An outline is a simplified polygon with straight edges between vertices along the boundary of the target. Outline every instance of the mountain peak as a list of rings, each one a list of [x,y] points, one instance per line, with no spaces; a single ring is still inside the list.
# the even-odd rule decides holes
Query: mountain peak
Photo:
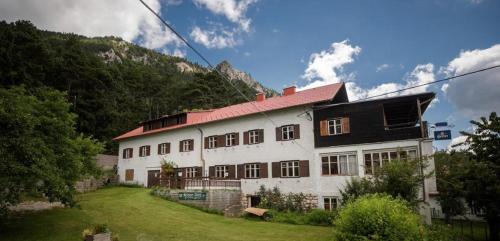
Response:
[[[254,89],[258,92],[260,92],[264,93],[268,96],[273,96],[277,95],[277,92],[271,89],[265,87],[257,81],[251,77],[251,75],[247,73],[233,67],[229,61],[225,60],[224,60],[218,64],[215,68],[220,72],[227,76],[231,81],[237,81],[235,80],[241,81],[247,85],[249,87]]]

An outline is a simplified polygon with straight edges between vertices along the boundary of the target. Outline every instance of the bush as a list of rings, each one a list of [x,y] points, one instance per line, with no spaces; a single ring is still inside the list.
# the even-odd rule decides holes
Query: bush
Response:
[[[333,221],[334,221],[336,216],[336,212],[327,211],[322,209],[315,209],[311,211],[312,212],[306,214],[305,220],[306,224],[327,226],[332,225]]]
[[[433,224],[432,226],[428,226],[426,230],[426,239],[424,240],[431,241],[450,241],[459,240],[457,233],[455,232],[449,227],[445,225],[437,224]]]
[[[262,185],[258,193],[261,199],[259,206],[260,208],[273,209],[282,212],[302,212],[307,211],[308,208],[304,205],[304,201],[306,197],[304,193],[293,193],[283,194],[277,186],[272,189],[267,189]]]
[[[353,202],[347,204],[340,212],[335,224],[337,228],[336,238],[341,241],[346,240],[350,241],[355,240],[377,240],[394,241],[405,240],[409,241],[416,240],[422,240],[422,233],[423,227],[420,223],[420,217],[409,208],[407,202],[400,199],[395,199],[389,196],[378,194],[371,194],[359,198]]]

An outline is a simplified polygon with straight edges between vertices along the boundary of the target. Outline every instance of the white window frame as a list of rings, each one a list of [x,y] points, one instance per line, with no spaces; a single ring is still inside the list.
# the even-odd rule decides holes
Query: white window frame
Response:
[[[249,144],[258,144],[259,142],[259,131],[257,130],[252,130],[248,132],[249,138]]]
[[[189,167],[191,168],[186,168],[186,178],[192,178],[196,177],[196,175],[197,171],[195,167]]]
[[[386,162],[390,162],[395,159],[407,160],[410,155],[410,153],[414,153],[414,158],[418,158],[418,152],[416,147],[407,147],[405,148],[395,148],[375,150],[365,151],[363,153],[363,163],[365,170],[365,175],[373,175],[375,171],[374,160],[374,154],[378,155],[379,167],[383,167],[385,161]],[[370,170],[367,169],[366,160],[367,155],[371,156],[370,157]],[[401,153],[405,153],[406,157],[401,157]],[[396,157],[394,158],[392,154],[396,152]],[[387,154],[385,159],[383,154]]]
[[[245,164],[245,178],[260,178],[260,165],[258,164]]]
[[[132,154],[133,150],[132,148],[125,148],[124,151],[125,151],[125,155],[124,159],[128,159],[132,158]]]
[[[330,196],[327,196],[323,197],[323,208],[328,211],[333,211],[337,209],[339,204],[339,199],[338,197]],[[324,204],[328,204],[328,209],[324,207],[327,206]]]
[[[182,141],[183,149],[182,147],[183,152],[189,152],[190,150],[190,140],[184,140]]]
[[[328,135],[339,135],[343,133],[342,122],[342,118],[333,118],[335,119],[330,119],[327,121],[328,127]],[[340,127],[340,132],[338,132],[337,127]],[[331,132],[331,128],[329,127],[333,127],[333,133]],[[337,122],[338,120],[338,124]]]
[[[208,137],[208,149],[213,149],[217,147],[217,136],[212,136]]]
[[[147,150],[151,148],[150,147],[149,145],[144,145],[146,146],[141,146],[139,149],[139,155],[140,157],[144,157],[148,156],[147,154]]]
[[[281,177],[299,177],[299,161],[284,161],[280,163],[281,165]]]
[[[161,143],[160,146],[160,151],[159,155],[163,155],[167,154],[167,148],[168,150],[167,146],[168,148],[168,143]]]
[[[357,154],[353,152],[348,153],[330,153],[321,155],[321,172],[323,176],[359,176],[359,165],[358,161]],[[328,173],[323,173],[323,157],[328,157]],[[332,171],[332,165],[337,165],[337,174],[332,174],[331,169]],[[344,162],[341,157],[345,157],[345,163],[341,163],[341,161]],[[332,157],[336,157],[336,162],[331,159],[335,159]],[[350,158],[354,156],[354,159]]]
[[[227,166],[215,166],[215,177],[218,178],[224,178],[228,176],[228,170]]]
[[[295,139],[295,133],[294,126],[292,125],[289,125],[281,127],[282,140],[291,140]]]
[[[225,140],[226,143],[224,144],[227,146],[231,146],[235,145],[236,135],[235,133],[228,133],[227,135],[226,133]]]

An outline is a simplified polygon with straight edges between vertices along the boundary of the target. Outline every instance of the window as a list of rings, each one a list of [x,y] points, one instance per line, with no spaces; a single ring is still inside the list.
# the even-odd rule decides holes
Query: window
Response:
[[[259,131],[257,130],[252,130],[250,131],[249,132],[249,144],[255,144],[259,143]]]
[[[211,136],[209,137],[208,138],[208,148],[211,149],[216,148],[217,146],[217,136]]]
[[[216,178],[224,178],[228,176],[228,170],[227,166],[216,166],[215,169],[215,174]]]
[[[245,178],[259,178],[260,176],[260,169],[259,164],[246,164],[245,167]]]
[[[338,119],[334,119],[328,120],[328,135],[335,135],[342,134],[342,119],[340,118],[336,118]]]
[[[324,209],[328,211],[332,211],[337,209],[338,202],[338,198],[336,197],[324,197],[323,202],[324,200]]]
[[[149,156],[150,154],[150,146],[148,145],[146,146],[141,146],[139,149],[139,156],[142,157]]]
[[[123,149],[123,159],[127,159],[132,158],[133,154],[133,149],[131,148],[125,148],[127,149]]]
[[[196,177],[197,171],[195,167],[189,167],[191,168],[186,168],[186,177],[188,178],[192,178]]]
[[[193,150],[193,140],[184,140],[180,142],[180,151],[183,152],[188,152]]]
[[[226,134],[225,139],[225,143],[226,141],[225,145],[228,146],[232,146],[236,145],[236,134],[234,133],[228,133],[230,134]]]
[[[293,140],[294,138],[294,126],[292,125],[288,125],[290,126],[285,126],[281,127],[282,133],[282,140]]]
[[[364,154],[365,174],[369,175],[374,174],[377,169],[384,165],[384,163],[390,162],[393,160],[399,160],[397,159],[404,160],[413,159],[417,158],[417,154],[416,149],[410,149],[406,150],[398,151],[396,150],[386,150],[369,152]]]
[[[125,172],[125,181],[133,181],[134,177],[134,169],[126,169]]]
[[[357,158],[355,154],[334,154],[322,156],[322,175],[350,175],[348,176],[358,175],[358,167]]]
[[[281,177],[299,177],[299,161],[287,161],[285,162],[281,162]]]
[[[158,154],[160,155],[164,155],[170,153],[169,146],[170,146],[169,144],[171,143],[162,143],[158,145]]]

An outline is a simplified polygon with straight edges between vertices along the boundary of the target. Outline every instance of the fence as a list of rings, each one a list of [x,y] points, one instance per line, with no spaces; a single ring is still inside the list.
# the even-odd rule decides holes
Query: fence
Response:
[[[487,223],[483,221],[467,220],[463,219],[452,219],[450,224],[452,229],[462,240],[479,241],[484,241],[489,240],[490,233]],[[433,222],[444,225],[444,221],[441,219],[435,219]]]

